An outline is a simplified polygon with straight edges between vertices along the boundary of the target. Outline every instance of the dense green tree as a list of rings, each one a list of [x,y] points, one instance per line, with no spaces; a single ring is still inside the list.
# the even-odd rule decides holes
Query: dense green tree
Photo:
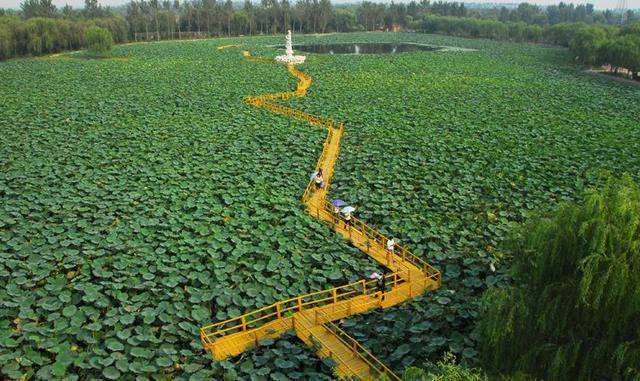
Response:
[[[330,0],[319,0],[318,8],[318,28],[321,33],[325,33],[326,29],[330,22],[333,17],[333,9]]]
[[[632,35],[639,36],[640,38],[640,22],[635,23],[624,26],[620,31],[620,35]]]
[[[553,44],[564,46],[568,47],[570,43],[574,38],[577,33],[587,25],[583,23],[559,23],[548,28],[545,32],[545,36],[547,41]]]
[[[27,19],[35,17],[54,17],[56,12],[56,8],[53,4],[51,0],[24,0],[21,4],[21,8],[23,16]]]
[[[89,18],[98,17],[100,16],[100,11],[101,13],[100,6],[97,0],[85,0],[84,14]]]
[[[0,60],[8,58],[12,56],[12,50],[13,46],[12,39],[12,33],[10,29],[6,25],[0,24]]]
[[[406,369],[402,376],[402,381],[488,381],[487,376],[477,369],[468,368],[457,363],[455,357],[449,353],[445,353],[443,359],[434,364],[426,364],[423,368],[411,367]]]
[[[579,62],[589,65],[591,65],[598,62],[598,53],[600,48],[605,42],[607,38],[605,30],[598,26],[587,26],[589,27],[584,27],[574,34],[573,38],[569,41],[569,45],[572,51],[576,55]]]
[[[66,18],[72,18],[76,16],[77,12],[68,4],[66,4],[61,10],[62,16]]]
[[[85,32],[85,44],[89,53],[93,55],[100,56],[106,55],[112,48],[113,44],[113,39],[109,31],[103,28],[95,26],[88,28]]]
[[[554,215],[535,219],[527,225],[513,241],[513,287],[491,289],[485,294],[483,312],[478,331],[480,336],[485,365],[497,372],[521,371],[549,380],[638,380],[640,376],[640,263],[640,190],[630,177],[624,177],[619,181],[610,180],[600,189],[587,191],[582,205],[562,205]]]
[[[231,0],[227,0],[224,4],[223,11],[225,22],[227,35],[231,37],[231,26],[234,14],[234,12],[233,5]]]
[[[337,32],[348,32],[357,30],[356,23],[357,25],[355,14],[351,10],[347,9],[340,8],[335,11],[334,23],[334,27]]]
[[[55,51],[59,42],[59,36],[55,21],[50,18],[35,17],[28,20],[26,24],[26,32],[27,50],[29,54],[38,55]]]
[[[616,72],[618,68],[626,68],[632,71],[634,79],[638,79],[638,73],[640,70],[640,36],[629,34],[625,34],[610,39],[601,46],[599,53],[601,63],[610,64]]]
[[[249,35],[252,35],[254,30],[255,22],[255,9],[251,0],[245,0],[244,7],[244,11],[247,18],[247,22],[249,30]]]

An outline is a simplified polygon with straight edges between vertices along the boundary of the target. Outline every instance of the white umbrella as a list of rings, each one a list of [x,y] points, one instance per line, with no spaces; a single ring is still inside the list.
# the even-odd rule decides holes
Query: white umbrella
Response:
[[[341,210],[341,213],[346,214],[350,213],[356,210],[356,208],[351,206],[347,206]]]

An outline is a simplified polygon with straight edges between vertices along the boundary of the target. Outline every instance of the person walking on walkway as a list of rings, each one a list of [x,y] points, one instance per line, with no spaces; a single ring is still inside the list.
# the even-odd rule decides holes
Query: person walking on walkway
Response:
[[[344,217],[345,223],[345,230],[349,231],[351,226],[352,220],[352,216],[351,212],[347,212]]]
[[[322,189],[324,186],[323,170],[320,167],[314,179],[315,183],[316,189]]]
[[[376,287],[378,292],[379,292],[381,302],[384,301],[385,297],[385,275],[386,275],[383,271],[383,274],[378,276],[376,283]]]
[[[391,257],[391,264],[395,269],[395,246],[396,244],[394,239],[392,238],[391,238],[387,240],[386,245]]]
[[[333,223],[336,225],[340,218],[340,213],[341,207],[345,206],[346,204],[347,203],[342,200],[338,199],[334,199],[331,204],[332,204],[333,208]]]

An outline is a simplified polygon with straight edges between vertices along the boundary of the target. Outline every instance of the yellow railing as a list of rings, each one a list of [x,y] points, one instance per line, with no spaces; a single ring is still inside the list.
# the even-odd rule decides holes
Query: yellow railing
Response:
[[[330,145],[333,138],[336,132],[334,128],[329,128],[327,135],[323,144],[323,148],[319,158],[316,165],[315,169],[316,173],[320,168],[322,164],[325,160],[330,149]],[[302,203],[307,203],[311,195],[315,188],[313,178],[309,183],[304,192],[302,198]],[[324,186],[325,189],[329,189],[331,178],[332,177],[328,177]],[[342,133],[344,129],[344,124],[340,123],[338,126],[338,133]]]
[[[243,49],[242,54],[247,62],[260,62],[269,63],[273,62],[273,60],[265,57],[253,57],[249,51]]]
[[[353,356],[359,358],[369,366],[371,370],[375,371],[375,376],[387,375],[391,380],[402,381],[397,375],[354,339],[332,322],[332,318],[322,311],[316,310],[314,318],[315,320],[315,325],[321,325],[335,336],[345,347],[350,349]],[[307,333],[306,337],[310,338],[310,342],[316,341],[322,345],[322,348],[317,348],[320,353],[333,359],[350,370],[351,374],[358,374],[358,372],[351,367],[348,360],[331,350],[331,345],[319,336],[315,334],[308,328],[304,324],[296,323],[296,318],[293,316],[293,325],[295,329],[303,331]],[[399,278],[397,274],[390,274],[386,276],[385,285],[394,284],[398,282]],[[378,293],[377,289],[370,289],[369,295]],[[378,303],[375,299],[370,303]]]
[[[331,350],[331,345],[319,336],[315,334],[308,328],[301,324],[297,324],[298,330],[302,331],[312,344],[318,351],[321,357],[329,357],[333,359],[344,366],[349,369],[352,374],[357,374],[355,370],[349,365],[348,361],[338,354]],[[296,327],[296,321],[294,317],[293,322],[294,327]]]
[[[422,271],[428,277],[438,282],[438,288],[441,284],[441,272],[411,252],[403,245],[395,244],[395,253],[400,256],[402,260],[410,263]],[[351,222],[351,228],[364,235],[372,242],[385,246],[389,238],[377,230],[376,230],[357,218],[352,217]],[[335,214],[333,210],[333,206],[330,202],[323,200],[321,207],[316,209],[316,213],[322,211],[333,215],[334,220],[334,224],[338,222],[345,222],[344,218],[340,213]],[[303,197],[303,202],[307,203],[314,188],[312,180],[307,188]]]
[[[387,367],[371,353],[359,343],[339,327],[331,321],[331,317],[321,311],[316,311],[315,324],[321,325],[335,336],[346,348],[350,349],[353,356],[358,358],[364,362],[375,372],[375,376],[387,375],[391,380],[402,381],[392,370]],[[328,343],[319,336],[315,334],[303,324],[297,323],[295,316],[293,319],[293,325],[295,329],[303,331],[307,333],[306,337],[313,338],[325,348],[317,348],[321,354],[334,358],[337,362],[346,367],[350,370],[352,374],[359,374],[349,364],[348,360],[331,350],[331,344]]]
[[[296,86],[296,91],[273,93],[254,96],[248,96],[244,97],[245,102],[253,106],[266,109],[279,114],[306,121],[313,125],[331,128],[335,125],[334,121],[330,119],[324,118],[311,114],[292,108],[270,102],[276,100],[285,101],[291,98],[305,96],[307,91],[311,84],[311,78],[306,74],[296,69],[294,65],[288,65],[288,71],[299,80]],[[243,53],[247,59],[252,58],[248,52],[244,51]]]
[[[334,334],[346,347],[351,349],[352,353],[363,361],[373,370],[377,373],[376,376],[387,375],[392,380],[401,381],[401,378],[397,376],[394,372],[387,367],[364,347],[335,324],[332,322],[323,323],[323,326]]]
[[[306,294],[275,303],[234,318],[203,327],[199,330],[204,343],[212,345],[212,339],[234,333],[252,331],[274,320],[289,316],[294,313],[344,301],[360,295],[370,295],[375,293],[375,280],[363,280],[342,286]],[[401,271],[387,275],[387,281],[395,287],[405,282]]]

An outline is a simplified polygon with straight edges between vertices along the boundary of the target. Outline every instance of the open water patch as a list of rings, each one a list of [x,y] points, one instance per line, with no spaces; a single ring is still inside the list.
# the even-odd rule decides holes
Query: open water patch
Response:
[[[311,53],[324,54],[394,54],[419,51],[434,51],[443,50],[444,47],[410,43],[337,43],[333,44],[315,44],[293,45],[294,50]]]

